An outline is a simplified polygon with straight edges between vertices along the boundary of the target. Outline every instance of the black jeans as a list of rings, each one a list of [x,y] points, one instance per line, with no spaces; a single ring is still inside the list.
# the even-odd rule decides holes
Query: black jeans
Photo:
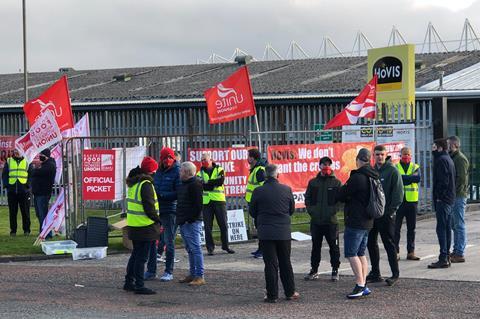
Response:
[[[289,297],[293,295],[295,291],[294,275],[290,259],[291,247],[291,240],[260,240],[260,246],[263,254],[263,258],[265,266],[264,270],[266,283],[267,297],[270,299],[278,299],[278,274],[280,270],[280,277],[284,290],[285,296]]]
[[[329,246],[330,260],[331,267],[338,270],[340,263],[340,255],[338,231],[338,225],[336,224],[317,225],[312,223],[310,226],[310,228],[312,239],[311,264],[311,267],[313,271],[317,272],[321,259],[321,251],[323,238],[324,236]]]
[[[415,250],[415,235],[416,221],[418,209],[418,202],[410,202],[404,201],[399,208],[396,214],[395,225],[395,240],[396,252],[399,253],[399,245],[401,230],[402,225],[404,217],[406,218],[407,234],[407,252],[412,254]]]
[[[395,216],[384,216],[375,220],[373,228],[369,232],[367,245],[372,266],[371,273],[380,276],[380,266],[379,268],[380,257],[378,243],[378,234],[380,234],[383,244],[388,256],[389,263],[393,277],[399,277],[399,270],[394,238]]]
[[[225,250],[229,248],[228,241],[227,217],[226,206],[226,202],[218,202],[212,201],[208,204],[203,206],[203,217],[205,234],[205,238],[207,250],[212,251],[215,249],[215,245],[212,234],[213,222],[214,216],[220,229],[222,248]]]
[[[135,280],[135,288],[140,288],[144,287],[144,276],[145,264],[148,258],[149,249],[152,244],[152,241],[132,241],[133,245],[133,249],[127,265],[127,272],[125,278],[125,282],[128,284],[133,284]]]
[[[21,192],[17,193],[13,192],[7,192],[9,210],[10,228],[10,233],[17,233],[17,223],[18,207],[20,207],[22,218],[22,224],[24,233],[30,233],[31,229],[30,228],[31,223],[30,218],[30,194],[27,192]]]

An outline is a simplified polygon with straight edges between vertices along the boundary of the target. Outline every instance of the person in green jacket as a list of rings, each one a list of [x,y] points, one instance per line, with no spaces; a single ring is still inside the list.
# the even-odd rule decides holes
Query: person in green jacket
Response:
[[[456,136],[452,136],[448,138],[449,152],[455,167],[455,200],[452,211],[452,227],[454,238],[453,252],[450,257],[451,263],[460,263],[465,262],[465,250],[467,241],[465,223],[464,218],[466,202],[467,202],[469,182],[468,180],[469,168],[469,162],[467,158],[460,150],[460,139]]]
[[[321,258],[321,251],[323,238],[324,236],[329,246],[330,260],[332,270],[331,281],[339,281],[338,269],[340,264],[340,254],[338,236],[337,206],[335,204],[335,195],[337,190],[341,185],[340,180],[336,178],[331,166],[333,161],[328,157],[322,157],[319,164],[320,171],[316,177],[310,180],[305,193],[305,203],[307,211],[311,218],[310,228],[312,239],[311,264],[311,271],[303,278],[306,280],[317,280],[319,277],[318,270]]]

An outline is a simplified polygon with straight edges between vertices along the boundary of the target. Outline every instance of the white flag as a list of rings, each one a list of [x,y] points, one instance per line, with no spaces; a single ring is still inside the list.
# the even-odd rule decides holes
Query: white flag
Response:
[[[42,230],[38,238],[42,240],[53,230],[57,232],[62,224],[65,217],[65,208],[64,193],[64,189],[62,188],[55,202],[52,206],[48,212],[46,217],[42,225]]]

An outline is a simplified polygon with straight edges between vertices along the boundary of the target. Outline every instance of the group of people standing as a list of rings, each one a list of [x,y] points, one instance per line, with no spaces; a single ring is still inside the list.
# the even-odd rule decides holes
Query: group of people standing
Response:
[[[367,283],[384,281],[380,271],[379,234],[387,254],[392,275],[385,279],[386,285],[393,286],[399,280],[400,239],[401,227],[405,218],[407,227],[407,260],[416,261],[421,259],[415,254],[415,233],[421,177],[419,164],[412,162],[411,148],[405,147],[401,150],[400,163],[393,164],[384,146],[378,144],[373,151],[373,167],[371,150],[360,149],[356,157],[356,169],[351,171],[349,180],[343,186],[331,167],[332,159],[325,157],[320,159],[318,175],[309,181],[305,196],[306,209],[311,218],[310,229],[312,238],[311,269],[304,280],[317,280],[320,262],[322,241],[324,236],[330,248],[331,280],[337,282],[340,263],[339,230],[337,217],[338,203],[345,203],[344,255],[348,260],[355,276],[355,288],[346,297],[353,299],[369,295],[372,291],[367,287]],[[134,248],[127,267],[124,289],[141,294],[151,294],[156,292],[144,287],[143,280],[155,277],[156,268],[150,267],[143,273],[146,260],[157,257],[155,241],[158,240],[160,223],[164,229],[164,239],[167,248],[165,273],[160,279],[167,282],[173,279],[174,242],[177,225],[189,256],[190,272],[178,282],[194,285],[205,285],[201,241],[201,221],[205,222],[205,234],[207,255],[214,254],[215,247],[211,233],[214,216],[219,224],[223,251],[234,253],[228,245],[223,168],[212,161],[208,153],[202,154],[202,166],[198,173],[193,163],[185,162],[180,165],[175,161],[173,151],[169,149],[162,149],[160,168],[152,158],[146,157],[140,166],[130,172],[127,182],[129,188],[127,218],[130,236],[134,243]],[[250,174],[247,180],[246,197],[249,213],[253,217],[259,240],[258,249],[251,254],[258,258],[263,257],[265,268],[266,294],[263,301],[273,303],[278,300],[278,284],[279,274],[287,301],[298,299],[301,295],[296,291],[290,258],[291,248],[291,215],[296,211],[292,190],[278,181],[279,174],[276,166],[262,161],[259,150],[253,149],[249,151]],[[428,268],[445,268],[456,262],[464,262],[466,241],[464,215],[468,186],[468,160],[460,151],[460,139],[454,136],[447,139],[436,140],[433,146],[433,198],[437,221],[436,231],[440,247],[439,261],[430,264]],[[381,185],[385,199],[383,217],[371,218],[366,209],[372,196],[371,180],[377,180]],[[144,226],[152,230],[151,237],[136,237]],[[454,236],[454,250],[450,252],[452,228]],[[370,256],[370,272],[366,253],[367,248]],[[140,216],[149,220],[140,221]]]

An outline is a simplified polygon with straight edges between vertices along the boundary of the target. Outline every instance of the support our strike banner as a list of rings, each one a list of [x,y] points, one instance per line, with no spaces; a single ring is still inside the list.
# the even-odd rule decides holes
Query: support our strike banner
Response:
[[[12,136],[0,136],[0,171],[2,171],[6,161],[7,161],[7,158],[13,155],[13,151],[15,148],[15,143],[16,137]]]
[[[44,112],[33,124],[27,133],[16,140],[15,143],[16,149],[26,158],[29,163],[31,163],[37,154],[41,151],[61,141],[62,139],[60,130],[55,120],[50,112]]]
[[[113,200],[115,196],[115,150],[97,149],[93,150],[83,150],[82,156],[83,160],[83,178],[82,182],[83,200]]]
[[[304,206],[304,196],[309,180],[315,177],[319,171],[319,162],[320,158],[327,156],[331,158],[333,162],[331,166],[337,178],[344,183],[348,180],[351,170],[356,169],[356,156],[359,149],[363,148],[372,149],[374,145],[373,141],[364,143],[341,143],[319,144],[285,145],[269,146],[267,150],[269,163],[277,165],[279,170],[279,181],[291,187],[294,194],[297,209]]]
[[[252,147],[234,147],[232,148],[195,148],[187,150],[187,160],[193,162],[196,166],[198,171],[201,166],[201,157],[203,153],[210,153],[213,162],[223,167],[225,174],[225,181],[224,183],[226,196],[243,196],[245,195],[247,180],[250,168],[247,161],[248,157],[248,150]]]

